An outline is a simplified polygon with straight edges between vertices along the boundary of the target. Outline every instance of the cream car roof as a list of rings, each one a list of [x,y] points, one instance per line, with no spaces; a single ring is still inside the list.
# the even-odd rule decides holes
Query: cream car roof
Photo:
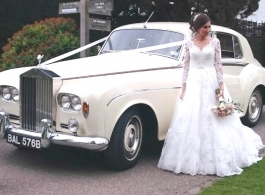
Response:
[[[146,29],[156,29],[172,31],[177,32],[184,34],[186,40],[190,38],[186,36],[190,36],[191,34],[189,23],[185,22],[148,22],[146,25]],[[216,25],[211,25],[211,31],[216,32],[226,33],[234,35],[238,37],[240,41],[241,46],[244,58],[244,62],[249,63],[255,63],[255,60],[252,51],[246,38],[242,35],[234,30],[230,29],[229,28]],[[135,24],[130,24],[119,27],[113,30],[113,32],[118,30],[125,29],[144,29],[144,24],[146,23],[133,23]]]
[[[179,32],[185,34],[190,33],[189,26],[190,25],[186,22],[150,22],[146,24],[146,29],[157,29],[173,31]],[[237,36],[242,36],[242,35],[235,31],[231,29],[224,27],[216,25],[211,25],[212,31],[217,31],[226,33],[233,34]],[[137,23],[133,24],[130,24],[119,27],[114,30],[114,31],[124,29],[144,29],[144,23]]]

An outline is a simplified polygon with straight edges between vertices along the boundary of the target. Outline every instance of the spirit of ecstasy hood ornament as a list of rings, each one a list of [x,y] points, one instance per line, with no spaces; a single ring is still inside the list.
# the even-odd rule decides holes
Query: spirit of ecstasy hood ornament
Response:
[[[40,66],[41,62],[42,59],[44,55],[40,55],[40,53],[37,57],[38,62],[39,62],[38,66]]]

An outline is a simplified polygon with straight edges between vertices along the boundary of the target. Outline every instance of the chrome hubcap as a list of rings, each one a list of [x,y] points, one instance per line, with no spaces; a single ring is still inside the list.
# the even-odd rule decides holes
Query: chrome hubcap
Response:
[[[255,91],[251,96],[249,102],[249,108],[248,106],[249,113],[249,117],[250,121],[255,122],[258,120],[262,107],[262,101],[260,93],[257,91]]]
[[[134,160],[138,153],[141,145],[142,139],[142,124],[140,118],[137,116],[133,116],[129,121],[126,126],[124,137],[124,145],[126,154],[125,155],[128,160]]]

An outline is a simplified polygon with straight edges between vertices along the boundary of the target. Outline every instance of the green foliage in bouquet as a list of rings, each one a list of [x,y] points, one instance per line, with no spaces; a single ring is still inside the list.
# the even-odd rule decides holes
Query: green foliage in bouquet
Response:
[[[43,21],[36,22],[25,26],[19,31],[12,36],[13,37],[8,39],[8,44],[3,47],[3,53],[0,60],[0,71],[13,68],[29,66],[33,66],[39,64],[36,58],[39,54],[44,55],[42,62],[70,51],[79,47],[80,45],[79,37],[79,33],[77,27],[74,20],[69,18],[57,17],[59,18],[50,18]],[[66,59],[71,59],[78,58],[80,54],[75,55]]]

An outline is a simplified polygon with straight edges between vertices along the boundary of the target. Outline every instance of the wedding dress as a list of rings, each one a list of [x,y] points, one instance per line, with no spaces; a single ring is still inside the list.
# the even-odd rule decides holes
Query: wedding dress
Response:
[[[185,44],[184,53],[183,82],[186,82],[186,89],[183,101],[179,100],[174,112],[173,118],[165,140],[160,159],[157,166],[164,170],[172,171],[176,173],[183,173],[193,175],[200,174],[204,175],[209,174],[213,174],[221,177],[233,175],[242,173],[244,167],[247,167],[262,159],[258,155],[259,149],[263,148],[264,146],[259,135],[252,130],[241,123],[240,119],[236,113],[230,116],[222,117],[215,116],[211,110],[214,105],[218,105],[218,101],[216,98],[215,89],[219,88],[219,82],[223,82],[220,41],[214,37],[205,47],[201,48],[197,47],[191,39]],[[229,98],[229,93],[224,83],[224,99]]]

